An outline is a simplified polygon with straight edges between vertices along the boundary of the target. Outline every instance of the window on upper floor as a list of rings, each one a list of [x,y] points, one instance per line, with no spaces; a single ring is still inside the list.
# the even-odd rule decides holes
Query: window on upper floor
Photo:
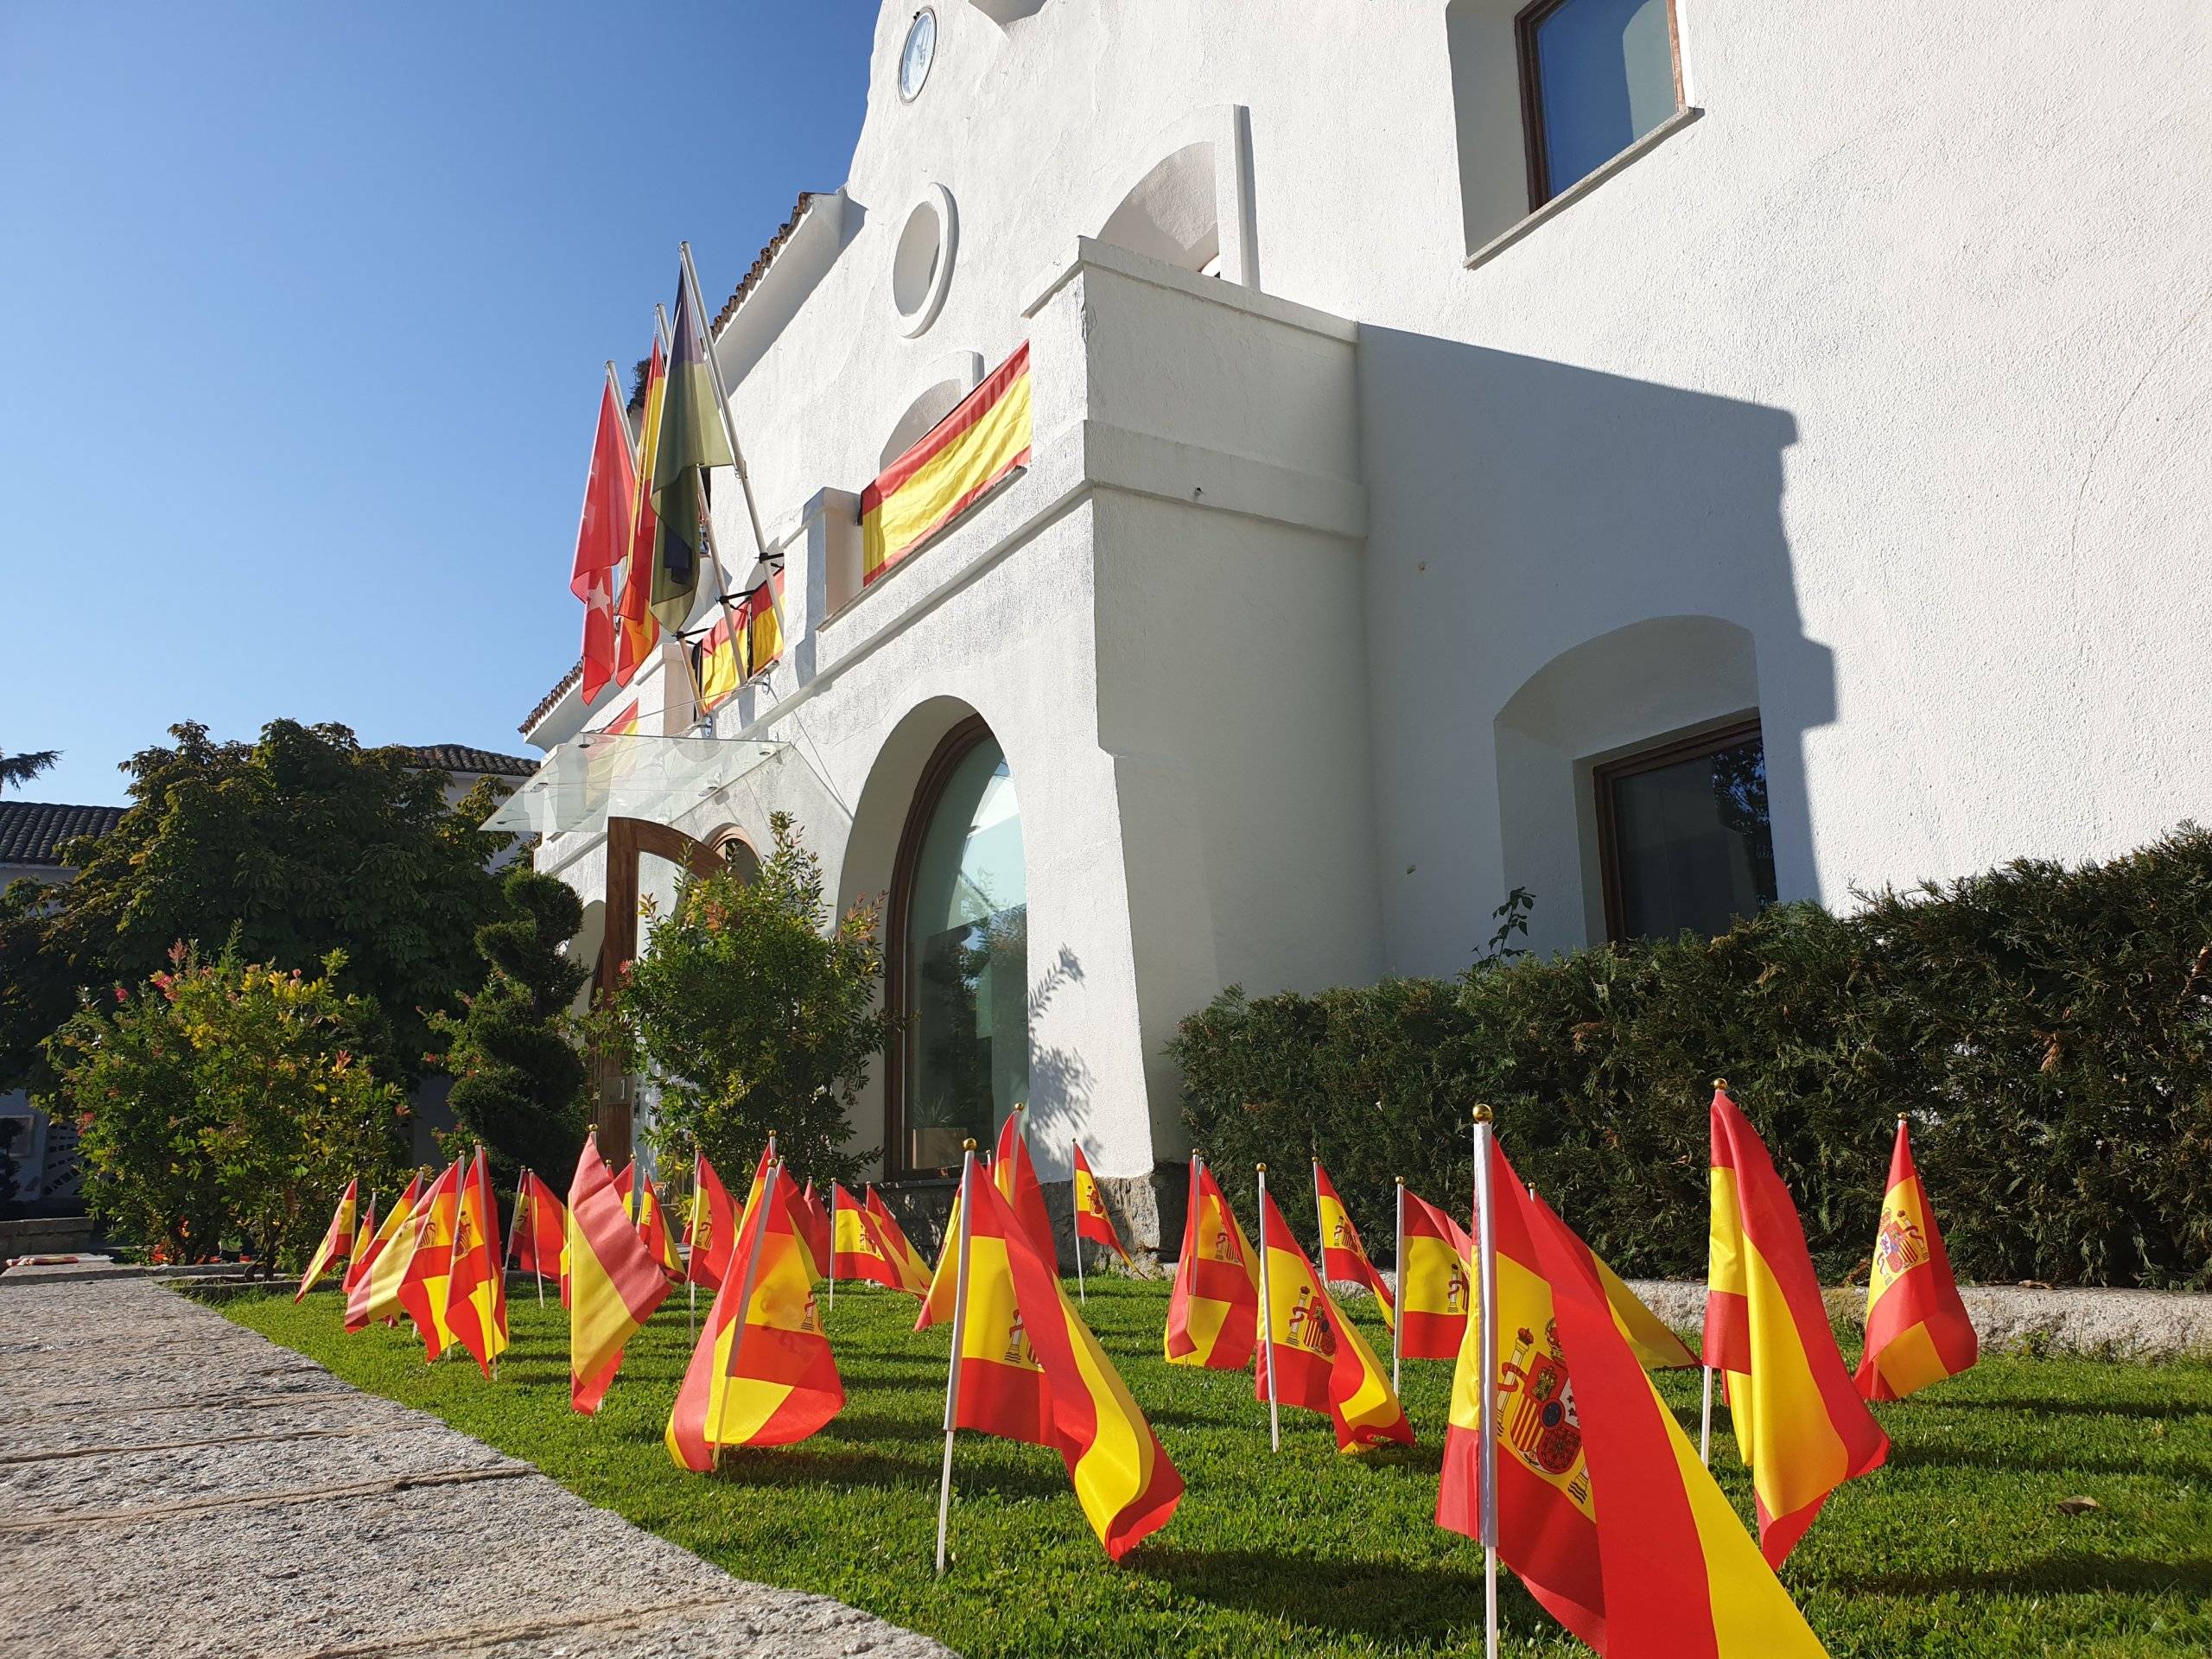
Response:
[[[1681,107],[1681,80],[1674,0],[1535,0],[1515,20],[1527,149],[1529,207],[1539,207],[1663,124]]]

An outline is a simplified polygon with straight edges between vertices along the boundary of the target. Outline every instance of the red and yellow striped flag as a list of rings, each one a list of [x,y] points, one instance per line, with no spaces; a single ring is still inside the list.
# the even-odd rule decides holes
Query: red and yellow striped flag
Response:
[[[834,1241],[831,1259],[831,1277],[841,1280],[877,1283],[895,1289],[903,1289],[897,1267],[882,1243],[874,1215],[840,1185],[833,1182],[831,1190]]]
[[[615,633],[615,681],[625,688],[649,658],[659,638],[660,626],[650,607],[650,576],[658,524],[652,505],[652,480],[657,458],[666,376],[665,357],[656,329],[644,391],[630,539],[623,563],[624,579],[618,605]]]
[[[1725,1090],[1716,1087],[1711,1108],[1712,1166],[1711,1252],[1703,1349],[1704,1363],[1723,1372],[1739,1449],[1752,1473],[1762,1550],[1774,1566],[1782,1563],[1835,1486],[1881,1465],[1890,1443],[1856,1390],[1837,1349],[1797,1212],[1764,1145]]]
[[[696,1158],[690,1205],[690,1236],[687,1270],[690,1281],[718,1290],[735,1243],[739,1213],[730,1195],[710,1161],[702,1154]]]
[[[1105,1206],[1099,1185],[1079,1141],[1073,1145],[1073,1205],[1077,1236],[1112,1249],[1126,1265],[1132,1265],[1128,1250],[1124,1248]]]
[[[424,1342],[426,1363],[436,1360],[453,1345],[454,1338],[447,1319],[450,1280],[462,1166],[457,1158],[427,1191],[419,1206],[412,1248],[397,1286],[397,1300]]]
[[[1262,1193],[1261,1225],[1266,1262],[1268,1341],[1259,1344],[1255,1378],[1255,1397],[1264,1403],[1270,1398],[1268,1364],[1272,1352],[1275,1400],[1331,1415],[1341,1452],[1391,1442],[1412,1446],[1414,1436],[1387,1373],[1357,1330],[1333,1304],[1275,1205],[1272,1193]]]
[[[1039,1182],[1029,1151],[1027,1137],[1027,1106],[1017,1106],[1001,1128],[991,1167],[993,1184],[1007,1199],[1027,1237],[1043,1260],[1058,1266],[1057,1244]]]
[[[483,1149],[480,1147],[459,1194],[444,1320],[454,1338],[474,1358],[487,1378],[493,1376],[496,1359],[509,1345],[505,1280],[505,1252],[501,1246],[498,1209]]]
[[[868,1187],[863,1205],[875,1224],[875,1236],[898,1271],[898,1287],[919,1297],[926,1294],[931,1275],[927,1263],[912,1244],[872,1185]]]
[[[1110,1559],[1118,1561],[1171,1518],[1183,1492],[1183,1482],[1110,1360],[1064,1293],[1054,1262],[1034,1248],[1010,1205],[991,1184],[979,1181],[969,1239],[970,1270],[966,1332],[984,1325],[983,1353],[1022,1348],[1041,1383],[1049,1414],[1049,1437],[1039,1441],[1060,1451],[1080,1506]],[[971,1377],[984,1406],[995,1379],[964,1357],[979,1351],[973,1342],[963,1345],[957,1425],[1000,1433],[988,1408],[970,1412]],[[1025,1382],[1018,1382],[1013,1438],[1030,1440]],[[1014,1322],[1009,1331],[1002,1312],[1010,1306]]]
[[[1028,345],[1027,341],[927,433],[865,487],[861,494],[863,582],[871,584],[1031,459],[1032,433]]]
[[[624,1345],[670,1294],[671,1281],[639,1236],[598,1148],[594,1134],[587,1137],[569,1192],[566,1252],[569,1281],[572,1408],[594,1414],[620,1364]]]
[[[359,1251],[346,1274],[347,1303],[343,1328],[352,1333],[397,1311],[398,1268],[390,1269],[383,1281],[377,1281],[375,1268],[391,1251],[404,1230],[409,1230],[423,1187],[423,1173],[417,1171],[363,1250]]]
[[[779,1163],[767,1172],[761,1201],[750,1205],[712,1309],[695,1350],[664,1432],[664,1445],[678,1466],[702,1472],[711,1469],[721,1446],[789,1445],[817,1433],[841,1410],[845,1395],[813,1294],[811,1265],[798,1233],[789,1178]]]
[[[1318,1157],[1312,1161],[1321,1243],[1321,1265],[1325,1281],[1358,1284],[1368,1288],[1379,1302],[1386,1325],[1393,1325],[1396,1317],[1395,1300],[1390,1287],[1370,1262],[1357,1230]]]
[[[1167,1363],[1212,1369],[1241,1370],[1252,1363],[1259,1303],[1256,1260],[1211,1170],[1193,1157],[1185,1227],[1172,1288],[1164,1340]]]
[[[1609,1659],[1808,1659],[1823,1650],[1643,1372],[1588,1249],[1540,1201],[1528,1195],[1493,1142],[1492,1173],[1500,1349],[1497,1377],[1499,1555],[1568,1630]],[[1456,1376],[1436,1520],[1440,1526],[1477,1536],[1480,1392],[1479,1321],[1471,1321]]]
[[[808,1267],[817,1279],[829,1276],[833,1249],[832,1230],[827,1205],[817,1194],[810,1179],[803,1188],[789,1194],[787,1198],[801,1242],[806,1247]]]
[[[674,1236],[667,1223],[666,1210],[650,1176],[640,1173],[637,1178],[636,1224],[640,1241],[673,1283],[683,1282],[684,1266]]]
[[[324,1235],[302,1276],[294,1301],[298,1302],[342,1253],[349,1258],[354,1243],[355,1219],[359,1184],[356,1178],[345,1189]]]
[[[1872,1401],[1895,1401],[1971,1367],[1978,1358],[1978,1336],[1963,1304],[1924,1185],[1917,1173],[1910,1145],[1906,1120],[1900,1116],[1872,1266],[1866,1314],[1866,1346],[1855,1381],[1863,1396]]]
[[[350,1248],[348,1262],[340,1280],[340,1289],[348,1294],[365,1267],[366,1258],[378,1231],[373,1192],[370,1200],[359,1211]]]
[[[1467,1233],[1450,1216],[1408,1190],[1403,1189],[1403,1279],[1398,1291],[1399,1316],[1402,1321],[1399,1351],[1402,1358],[1453,1358],[1458,1355],[1473,1303],[1471,1267],[1474,1246]]]
[[[566,1207],[542,1178],[532,1171],[525,1172],[518,1189],[514,1260],[518,1271],[558,1276],[563,1272],[562,1257],[565,1247]]]

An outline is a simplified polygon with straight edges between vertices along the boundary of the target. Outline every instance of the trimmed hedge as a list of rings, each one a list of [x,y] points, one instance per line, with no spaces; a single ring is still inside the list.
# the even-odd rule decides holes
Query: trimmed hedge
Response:
[[[1185,1123],[1242,1207],[1249,1202],[1251,1165],[1269,1161],[1286,1216],[1310,1240],[1314,1214],[1300,1160],[1318,1154],[1386,1266],[1394,1176],[1459,1212],[1470,1207],[1468,1106],[1488,1100],[1514,1165],[1624,1274],[1696,1278],[1705,1272],[1709,1080],[1725,1074],[1792,1189],[1823,1277],[1864,1279],[1898,1113],[1912,1116],[1915,1151],[1961,1277],[1980,1281],[2212,1287],[2212,832],[2190,825],[2123,859],[2074,868],[2026,860],[1944,887],[1880,893],[1840,918],[1808,903],[1776,907],[1726,933],[1480,963],[1459,976],[1249,1000],[1236,987],[1184,1021],[1170,1050],[1185,1076]]]

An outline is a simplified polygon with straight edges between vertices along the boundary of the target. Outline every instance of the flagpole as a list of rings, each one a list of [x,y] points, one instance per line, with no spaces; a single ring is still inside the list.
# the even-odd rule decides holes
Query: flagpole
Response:
[[[1406,1185],[1403,1176],[1396,1177],[1395,1210],[1395,1243],[1393,1318],[1391,1321],[1393,1360],[1392,1381],[1393,1393],[1399,1393],[1402,1345],[1403,1322],[1406,1316],[1405,1289],[1405,1239],[1404,1226]]]
[[[717,408],[731,451],[755,543],[757,561],[768,563],[767,545],[749,479],[749,472],[737,435],[727,388],[722,380],[712,324],[707,318],[688,239],[680,245],[683,279],[688,283],[697,305],[702,326],[704,355],[714,387]],[[772,578],[766,583],[770,605],[776,616],[779,634],[789,639],[784,612]],[[713,554],[720,582],[719,555]]]
[[[1328,1243],[1326,1223],[1323,1210],[1320,1186],[1321,1171],[1317,1156],[1311,1159],[1317,1224],[1317,1262],[1319,1270],[1319,1277],[1325,1290],[1329,1281],[1326,1253]]]
[[[1256,1165],[1259,1205],[1258,1212],[1261,1317],[1264,1359],[1267,1369],[1271,1449],[1280,1452],[1280,1433],[1278,1385],[1272,1329],[1272,1306],[1268,1260],[1268,1253],[1265,1232],[1265,1214],[1267,1206],[1266,1164]]]
[[[1709,1468],[1714,1379],[1713,1367],[1702,1364],[1702,1390],[1700,1452],[1701,1464]],[[1726,1089],[1726,1081],[1724,1077],[1714,1080],[1715,1091]]]
[[[691,1179],[690,1208],[684,1243],[684,1262],[692,1341],[696,1344],[696,1280],[692,1269],[691,1260],[697,1248],[697,1229],[703,1190],[699,1177],[699,1154],[697,1140],[695,1134],[693,1172]]]
[[[828,1290],[827,1296],[827,1308],[834,1310],[835,1287],[836,1281],[835,1269],[836,1220],[836,1197],[838,1184],[833,1178],[829,1193],[827,1210],[830,1224],[829,1262],[827,1265]]]
[[[536,1230],[536,1220],[540,1204],[533,1192],[530,1198],[530,1220],[533,1248],[533,1269],[537,1304],[543,1308],[544,1302],[542,1265],[542,1253]],[[532,1173],[527,1166],[522,1171],[523,1179],[518,1185],[518,1208],[521,1193],[532,1178]]]
[[[949,1365],[936,1554],[936,1573],[940,1579],[947,1571],[949,1512],[959,1384],[966,1313],[966,1282],[969,1274],[973,1204],[970,1185],[975,1163],[976,1141],[971,1138],[963,1141],[963,1161],[957,1198],[960,1217],[956,1268],[950,1360]]]
[[[1473,1181],[1478,1224],[1478,1339],[1481,1374],[1478,1462],[1478,1527],[1484,1550],[1486,1659],[1495,1659],[1498,1650],[1497,1606],[1497,1335],[1496,1309],[1496,1239],[1491,1181],[1492,1111],[1487,1105],[1478,1104],[1473,1110]]]

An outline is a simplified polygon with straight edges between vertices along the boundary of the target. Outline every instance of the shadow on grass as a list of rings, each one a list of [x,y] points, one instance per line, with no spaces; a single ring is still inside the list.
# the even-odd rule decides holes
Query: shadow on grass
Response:
[[[1917,1440],[1892,1443],[1887,1465],[1896,1469],[1974,1467],[2006,1472],[2062,1473],[2183,1479],[2201,1484],[2212,1484],[2212,1466],[2196,1459],[2171,1460],[2152,1455],[2138,1458],[2083,1455],[2060,1446],[2046,1451]]]
[[[820,1447],[798,1446],[727,1450],[710,1480],[747,1488],[872,1488],[912,1491],[918,1485],[934,1489],[940,1469],[935,1457],[906,1458],[879,1452]],[[956,1464],[956,1483],[963,1496],[999,1495],[1024,1498],[1049,1498],[1065,1495],[1069,1488],[1065,1473],[996,1465],[961,1467]]]
[[[2212,1593],[2212,1556],[2193,1556],[2171,1560],[2075,1554],[2052,1555],[2017,1567],[1990,1571],[1958,1568],[1930,1573],[1894,1572],[1836,1574],[1828,1584],[1848,1592],[1923,1598],[1944,1595],[2031,1597],[2121,1593],[2155,1595],[2181,1593],[2198,1598]]]
[[[1459,1647],[1483,1624],[1484,1591],[1478,1557],[1465,1574],[1393,1560],[1328,1560],[1260,1551],[1192,1549],[1149,1541],[1128,1563],[1145,1575],[1160,1578],[1195,1599],[1283,1618],[1294,1625],[1384,1641]],[[1502,1606],[1509,1596],[1522,1602],[1516,1622],[1524,1625],[1536,1615],[1534,1604],[1501,1573]]]
[[[2138,1402],[2101,1402],[2070,1399],[2055,1400],[2017,1397],[1961,1399],[1931,1397],[1925,1402],[1928,1411],[2013,1412],[2025,1416],[2068,1415],[2169,1421],[2212,1417],[2212,1405],[2147,1400]]]

